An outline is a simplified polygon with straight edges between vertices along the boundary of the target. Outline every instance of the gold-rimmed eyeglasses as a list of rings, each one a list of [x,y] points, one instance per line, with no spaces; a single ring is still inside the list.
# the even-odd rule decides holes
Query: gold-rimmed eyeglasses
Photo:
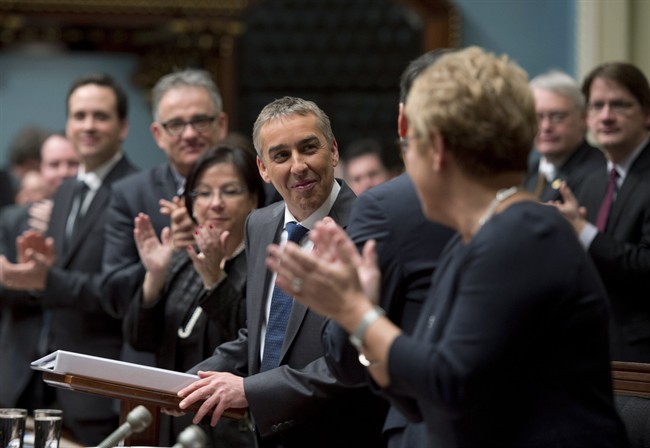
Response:
[[[194,117],[188,121],[177,119],[173,119],[160,124],[170,136],[177,136],[183,133],[187,125],[190,125],[197,133],[203,133],[210,130],[217,117],[214,115],[210,116],[206,115],[200,115]]]
[[[409,148],[409,141],[412,137],[400,137],[394,142],[396,143],[399,150],[400,154],[404,155]]]
[[[552,112],[537,113],[537,119],[539,123],[542,123],[546,118],[550,124],[560,124],[571,114],[567,111],[550,111]]]
[[[396,141],[397,146],[400,150],[401,155],[405,155],[409,148],[409,141],[414,140],[416,140],[420,137],[416,135],[412,135],[414,136],[409,136],[399,137]]]
[[[231,200],[242,195],[249,190],[243,186],[225,186],[217,189],[203,188],[198,188],[190,192],[190,195],[195,202],[211,202],[216,194],[219,196],[220,200]]]

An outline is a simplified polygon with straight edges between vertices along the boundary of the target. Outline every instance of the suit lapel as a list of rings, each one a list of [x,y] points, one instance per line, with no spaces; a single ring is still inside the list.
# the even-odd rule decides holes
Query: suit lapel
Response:
[[[332,217],[336,222],[344,228],[346,228],[350,211],[353,203],[356,197],[350,188],[344,183],[342,183],[340,192],[328,216]],[[288,323],[282,348],[280,361],[282,364],[282,359],[293,342],[307,314],[308,308],[294,300],[290,317]]]
[[[110,202],[110,190],[112,182],[131,172],[132,168],[126,157],[123,157],[111,170],[103,181],[92,200],[80,224],[72,238],[69,245],[68,250],[65,254],[63,265],[67,265],[71,257],[96,224],[102,218],[102,214],[107,210]],[[71,193],[67,195],[70,203],[67,205],[68,215],[71,208],[73,194]],[[65,238],[65,222],[63,228],[63,238]],[[72,184],[70,188],[75,188]],[[67,223],[67,214],[65,221]],[[99,224],[103,225],[103,222]]]
[[[262,233],[254,236],[249,235],[245,237],[253,243],[247,243],[250,253],[247,254],[248,259],[247,291],[258,291],[262,296],[254,302],[260,306],[251,307],[247,304],[247,308],[251,310],[251,321],[247,324],[249,343],[253,344],[254,349],[248,352],[254,356],[249,360],[255,371],[259,371],[260,366],[261,338],[261,331],[266,318],[265,312],[270,290],[272,274],[265,265],[267,245],[279,241],[279,236],[282,230],[284,211],[284,201],[267,206],[271,208],[254,231]]]
[[[636,160],[635,160],[626,176],[625,180],[618,192],[610,213],[607,228],[616,228],[618,221],[622,218],[627,207],[626,204],[633,200],[637,186],[642,182],[642,177],[646,175],[650,169],[650,142],[643,150]]]
[[[57,257],[57,266],[63,265],[64,259],[67,259],[67,254],[64,249],[65,231],[68,217],[72,208],[73,196],[73,191],[75,187],[76,179],[68,179],[60,185],[55,196],[53,209],[49,224],[48,235],[54,239],[54,244]]]

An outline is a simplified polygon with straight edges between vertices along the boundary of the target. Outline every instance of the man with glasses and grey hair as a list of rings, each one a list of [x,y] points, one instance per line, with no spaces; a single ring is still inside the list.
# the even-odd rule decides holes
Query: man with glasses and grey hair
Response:
[[[572,190],[577,191],[584,178],[597,169],[602,169],[605,165],[605,158],[602,152],[590,145],[585,139],[586,129],[586,105],[578,83],[569,75],[561,71],[551,70],[535,77],[529,83],[535,98],[535,105],[538,118],[538,132],[533,143],[540,156],[539,162],[530,168],[524,184],[526,189],[536,194],[542,202],[561,199],[559,188],[562,181],[566,182]]]
[[[102,289],[105,308],[117,318],[124,317],[129,301],[142,283],[146,271],[140,261],[133,235],[134,219],[140,212],[148,214],[158,235],[165,226],[172,226],[173,242],[176,248],[183,248],[194,242],[192,234],[194,227],[188,214],[180,199],[184,188],[185,177],[196,159],[206,150],[217,145],[226,136],[228,129],[228,118],[223,109],[221,96],[218,88],[207,71],[193,69],[188,69],[164,75],[154,87],[152,94],[152,107],[153,119],[151,130],[154,139],[159,147],[167,156],[167,161],[160,165],[133,175],[114,185],[106,230],[106,245],[103,261]]]

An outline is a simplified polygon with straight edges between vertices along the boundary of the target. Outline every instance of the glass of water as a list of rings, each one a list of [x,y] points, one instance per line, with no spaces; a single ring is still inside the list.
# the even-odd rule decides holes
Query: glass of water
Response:
[[[34,448],[58,448],[61,434],[62,424],[62,418],[63,414],[62,410],[56,409],[36,409],[34,412]]]
[[[9,408],[2,408],[0,411],[0,448],[22,448],[27,414],[27,409]]]

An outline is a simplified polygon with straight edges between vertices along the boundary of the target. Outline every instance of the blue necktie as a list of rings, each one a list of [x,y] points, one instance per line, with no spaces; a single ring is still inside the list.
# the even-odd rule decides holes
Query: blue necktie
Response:
[[[272,299],[265,339],[261,371],[265,371],[277,367],[279,364],[281,350],[284,339],[286,328],[291,311],[293,302],[293,297],[277,286],[275,286],[272,295]],[[287,223],[288,240],[298,243],[308,231],[308,229],[294,222]]]

